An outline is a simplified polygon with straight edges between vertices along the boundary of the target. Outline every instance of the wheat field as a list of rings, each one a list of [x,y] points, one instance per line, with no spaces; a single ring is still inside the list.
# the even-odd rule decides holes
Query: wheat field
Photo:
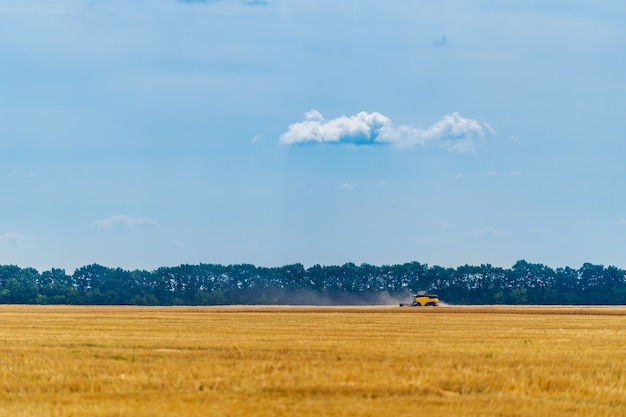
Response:
[[[413,416],[417,415],[492,416],[626,416],[626,308],[546,307],[451,307],[429,308],[367,307],[333,308],[301,307],[120,307],[0,306],[0,416]]]

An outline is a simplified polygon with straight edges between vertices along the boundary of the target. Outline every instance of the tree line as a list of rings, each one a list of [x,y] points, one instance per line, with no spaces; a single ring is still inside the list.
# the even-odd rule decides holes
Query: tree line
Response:
[[[442,302],[453,304],[478,304],[609,305],[626,304],[626,272],[613,266],[607,267],[586,263],[578,269],[567,267],[553,269],[542,264],[535,264],[520,260],[509,269],[485,264],[478,266],[465,265],[455,268],[431,266],[417,262],[379,266],[349,263],[339,266],[313,266],[306,269],[301,263],[275,267],[259,267],[248,264],[227,265],[205,264],[162,267],[152,271],[111,268],[96,264],[77,268],[71,276],[62,269],[52,269],[41,273],[33,268],[23,268],[13,265],[0,266],[0,304],[152,305],[298,304],[326,305],[337,304],[387,304],[409,299],[411,291],[425,290],[437,294]]]

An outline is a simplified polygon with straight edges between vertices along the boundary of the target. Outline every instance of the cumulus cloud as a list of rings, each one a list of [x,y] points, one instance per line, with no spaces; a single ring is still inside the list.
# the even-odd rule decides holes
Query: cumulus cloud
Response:
[[[290,125],[288,131],[281,135],[279,141],[285,144],[289,144],[309,142],[318,142],[337,143],[341,142],[358,143],[372,143],[380,134],[381,129],[387,126],[391,125],[391,120],[379,113],[375,112],[373,113],[361,112],[353,116],[344,116],[331,120],[325,120],[320,112],[315,109],[305,113],[305,120]]]
[[[401,125],[395,126],[390,118],[377,112],[369,113],[364,111],[352,116],[341,116],[335,119],[326,120],[318,110],[311,110],[305,114],[305,120],[291,124],[286,132],[280,136],[279,142],[284,144],[311,143],[342,143],[365,144],[389,144],[401,147],[423,146],[430,142],[437,142],[443,147],[458,153],[473,152],[475,149],[475,139],[497,133],[490,125],[460,116],[457,112],[447,115],[443,119],[426,129],[416,128],[409,125]]]
[[[99,228],[108,229],[121,226],[127,228],[131,228],[139,226],[158,227],[159,225],[157,221],[151,218],[147,217],[133,217],[126,215],[122,214],[118,214],[105,219],[97,220],[93,223]]]

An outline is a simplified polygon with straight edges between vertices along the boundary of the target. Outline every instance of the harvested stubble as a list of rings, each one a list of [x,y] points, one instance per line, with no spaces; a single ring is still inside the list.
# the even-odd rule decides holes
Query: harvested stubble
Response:
[[[0,416],[318,416],[448,415],[467,416],[517,416],[626,415],[626,308],[435,308],[431,309],[369,308],[173,308],[5,306],[0,307]]]

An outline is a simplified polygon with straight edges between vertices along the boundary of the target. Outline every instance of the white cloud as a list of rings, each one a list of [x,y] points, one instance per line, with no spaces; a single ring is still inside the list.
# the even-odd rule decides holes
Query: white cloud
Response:
[[[324,120],[320,112],[315,109],[305,113],[305,120],[290,125],[288,131],[280,136],[279,141],[284,144],[290,144],[308,142],[326,142],[337,143],[341,142],[358,143],[371,143],[379,136],[381,128],[391,124],[391,120],[379,113],[373,113],[361,112],[356,115],[350,117],[344,116],[328,121]]]
[[[486,130],[487,130],[489,134],[494,135],[498,134],[497,133],[497,131],[493,128],[488,123],[484,122],[482,124]]]
[[[349,183],[344,183],[340,185],[339,188],[343,190],[351,190],[355,188],[355,186],[353,184]]]
[[[26,235],[23,234],[18,232],[5,232],[7,233],[0,234],[0,244],[9,244],[14,245],[23,243],[27,239]]]
[[[353,116],[343,116],[330,120],[325,120],[320,112],[315,109],[305,113],[305,120],[290,125],[287,131],[279,137],[279,142],[285,144],[308,143],[344,143],[367,144],[390,144],[401,147],[423,146],[430,142],[439,142],[441,146],[455,152],[463,153],[475,151],[475,139],[497,133],[490,125],[475,120],[462,117],[456,112],[446,116],[440,121],[426,129],[416,128],[409,125],[394,126],[390,118],[376,112],[371,113],[361,112]]]
[[[105,219],[95,221],[94,224],[98,227],[105,229],[111,228],[115,226],[122,226],[128,228],[139,226],[159,227],[158,221],[147,217],[132,217],[122,214],[118,214]]]
[[[174,239],[176,240],[172,240],[171,243],[172,245],[178,248],[185,248],[186,246],[185,242],[178,240]]]
[[[33,171],[32,171],[25,173],[20,172],[20,170],[16,168],[12,172],[11,170],[10,176],[13,177],[32,178],[36,176],[37,174],[37,172]]]
[[[587,227],[594,226],[598,223],[596,220],[586,219],[575,223],[574,226],[577,227]]]
[[[77,5],[70,2],[56,1],[58,2],[50,2],[44,3],[45,7],[31,4],[21,4],[15,1],[15,4],[11,4],[7,7],[0,7],[0,14],[32,14],[65,15],[76,14],[78,10]]]
[[[470,230],[466,232],[466,234],[472,236],[476,237],[495,236],[503,236],[507,234],[503,231],[491,226],[487,226],[482,229],[474,230]]]
[[[444,229],[448,229],[453,227],[453,224],[450,222],[442,218],[438,218],[438,219],[434,221],[434,223],[437,228]]]
[[[615,222],[617,223],[615,224],[620,225],[626,225],[626,220],[625,218],[621,218]]]

